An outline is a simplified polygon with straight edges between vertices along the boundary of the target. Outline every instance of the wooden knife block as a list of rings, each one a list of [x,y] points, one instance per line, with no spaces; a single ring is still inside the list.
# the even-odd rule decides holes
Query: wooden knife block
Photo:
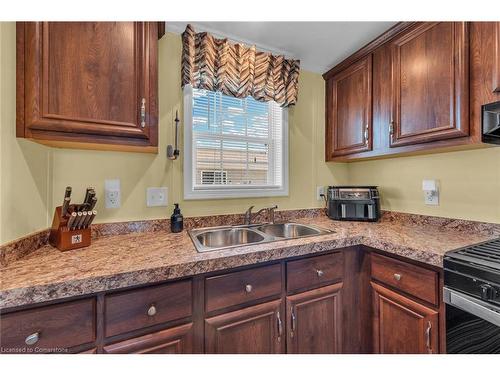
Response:
[[[64,251],[85,247],[90,246],[91,242],[91,228],[89,227],[84,229],[70,230],[67,227],[67,219],[62,216],[62,206],[58,206],[55,210],[54,216],[49,238],[50,244],[58,248],[59,250]]]

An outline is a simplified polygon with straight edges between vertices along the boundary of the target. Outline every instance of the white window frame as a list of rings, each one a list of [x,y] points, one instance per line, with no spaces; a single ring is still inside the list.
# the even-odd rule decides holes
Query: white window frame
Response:
[[[278,187],[264,187],[260,186],[252,187],[247,185],[241,186],[208,186],[201,188],[194,188],[193,183],[193,122],[192,109],[193,91],[191,85],[184,86],[184,161],[183,169],[184,173],[184,200],[221,199],[259,197],[289,196],[289,157],[288,138],[289,134],[288,123],[288,109],[283,107],[282,116],[282,167],[283,174],[282,179],[282,186]]]

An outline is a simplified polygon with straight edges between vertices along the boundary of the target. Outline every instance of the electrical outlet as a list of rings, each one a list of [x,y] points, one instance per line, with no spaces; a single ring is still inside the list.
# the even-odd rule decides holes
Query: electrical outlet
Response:
[[[105,180],[105,208],[119,208],[121,204],[121,196],[120,179],[111,179],[109,180]]]
[[[166,187],[148,187],[147,190],[146,195],[147,207],[167,206],[168,202],[168,188]]]
[[[317,190],[316,199],[319,200],[323,200],[324,198],[325,191],[325,187],[323,186],[317,186]]]
[[[426,205],[433,205],[435,206],[439,205],[439,193],[438,182],[435,180],[423,180],[422,184],[422,188],[424,192],[424,201]]]
[[[435,206],[439,205],[439,191],[437,190],[433,191],[424,191],[424,200],[426,205],[433,205]]]

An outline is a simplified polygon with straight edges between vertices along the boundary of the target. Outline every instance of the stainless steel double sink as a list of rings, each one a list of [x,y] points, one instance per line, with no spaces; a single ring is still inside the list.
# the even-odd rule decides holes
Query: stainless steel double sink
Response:
[[[202,252],[218,250],[239,246],[264,243],[281,240],[306,237],[332,233],[332,231],[311,225],[300,224],[296,223],[282,223],[278,224],[259,224],[236,226],[215,227],[195,229],[188,232],[198,252]]]

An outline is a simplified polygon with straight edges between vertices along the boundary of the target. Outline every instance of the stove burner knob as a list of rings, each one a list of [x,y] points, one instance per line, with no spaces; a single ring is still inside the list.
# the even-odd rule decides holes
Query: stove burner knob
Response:
[[[488,284],[482,284],[481,286],[480,284],[481,299],[486,300],[491,300],[495,291],[494,290],[492,286]]]

